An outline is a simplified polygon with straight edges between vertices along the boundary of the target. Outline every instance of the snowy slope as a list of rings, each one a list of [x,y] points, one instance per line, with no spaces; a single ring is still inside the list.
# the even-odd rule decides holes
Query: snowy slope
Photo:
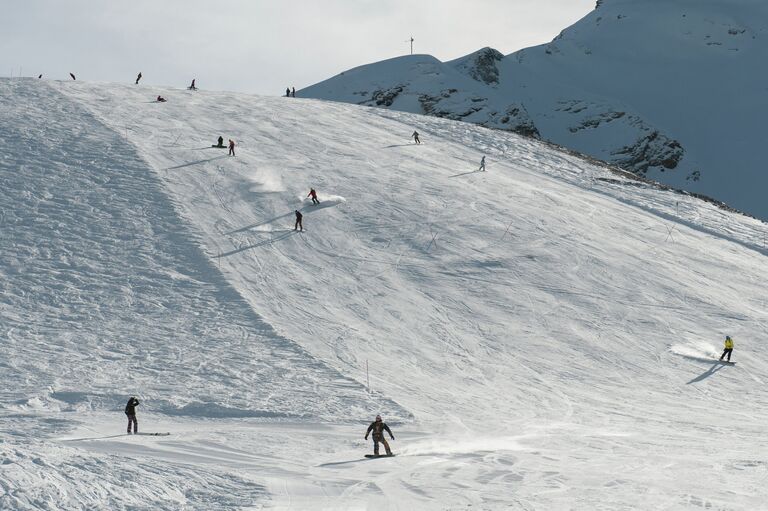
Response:
[[[639,182],[517,135],[437,118],[318,101],[87,83],[0,81],[2,240],[1,363],[8,385],[2,400],[0,508],[324,509],[760,509],[766,497],[765,386],[765,224],[691,197]],[[394,429],[397,458],[361,462],[367,420],[380,411]],[[124,437],[122,407],[131,392],[142,398],[139,419],[143,431],[171,432],[170,437]],[[726,332],[736,337],[736,367],[717,365],[712,361]],[[210,146],[219,135],[238,141],[236,158]],[[293,232],[293,210],[303,209],[306,233]],[[305,196],[313,185],[323,203],[312,207]],[[475,172],[481,154],[488,154],[488,173]],[[423,135],[421,147],[408,142],[414,128]],[[151,101],[159,92],[169,99],[164,105]],[[365,392],[367,363],[372,393]]]
[[[417,64],[431,57],[417,56],[393,59],[400,64],[393,70],[391,60],[357,68],[300,91],[301,96],[367,104],[464,120],[497,128],[532,134],[680,188],[714,197],[751,214],[768,219],[762,151],[763,121],[767,114],[765,61],[768,56],[768,4],[757,0],[718,1],[710,0],[603,0],[593,12],[563,32],[551,43],[518,51],[505,57],[489,48],[447,63],[432,62],[432,73]],[[399,99],[388,105],[375,100],[384,91],[397,94]],[[459,73],[459,79],[445,79]]]

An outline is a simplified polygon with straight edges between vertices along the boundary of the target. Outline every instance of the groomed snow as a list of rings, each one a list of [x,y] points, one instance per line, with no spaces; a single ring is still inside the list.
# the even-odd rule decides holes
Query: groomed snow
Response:
[[[6,383],[0,402],[0,509],[760,509],[767,497],[765,359],[766,225],[691,197],[640,183],[528,139],[463,123],[321,101],[103,84],[0,80],[0,332],[0,367]],[[396,458],[360,461],[370,449],[362,434],[376,412],[394,428]],[[131,393],[140,396],[139,428],[169,436],[125,436],[122,408]],[[735,367],[714,364],[725,333],[736,338]],[[219,135],[237,140],[236,158],[211,146]],[[293,232],[293,209],[303,210],[305,233]],[[319,207],[305,198],[311,186],[318,191]],[[481,155],[487,155],[488,172],[476,172]],[[422,146],[409,141],[414,128],[421,134]]]

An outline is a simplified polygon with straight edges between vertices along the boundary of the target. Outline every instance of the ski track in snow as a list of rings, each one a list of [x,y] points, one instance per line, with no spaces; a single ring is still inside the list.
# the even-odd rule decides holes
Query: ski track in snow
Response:
[[[0,256],[0,366],[8,383],[0,401],[1,507],[12,509],[260,509],[760,509],[765,499],[765,332],[765,225],[690,197],[639,184],[537,142],[447,120],[317,101],[99,84],[2,80],[0,86],[1,249]],[[371,444],[362,440],[367,421],[379,411],[394,429],[396,458],[363,460]],[[130,394],[140,395],[139,425],[146,432],[170,432],[169,437],[125,436],[122,408]],[[737,367],[713,366],[725,332],[735,336]],[[210,146],[219,135],[237,140],[235,159]],[[303,210],[305,233],[293,232],[293,210]],[[480,154],[487,154],[488,173],[475,172]],[[414,127],[422,134],[422,146],[407,144]],[[318,191],[320,206],[305,198],[311,185]],[[169,99],[164,105],[146,101],[159,93]],[[367,362],[372,392],[365,391]]]

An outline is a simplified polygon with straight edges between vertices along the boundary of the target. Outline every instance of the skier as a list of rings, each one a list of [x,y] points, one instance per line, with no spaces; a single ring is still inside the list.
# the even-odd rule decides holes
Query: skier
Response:
[[[235,156],[235,142],[231,139],[229,139],[228,142],[229,151],[228,155],[231,156]]]
[[[314,204],[318,204],[321,202],[317,199],[317,195],[315,190],[313,189],[315,188],[311,188],[309,193],[307,197],[312,197],[312,203]]]
[[[303,227],[302,220],[303,216],[301,212],[297,210],[295,210],[296,221],[295,224],[294,230],[295,232],[298,228],[299,229],[303,232]]]
[[[76,78],[74,74],[70,72],[69,74],[72,79],[75,80],[76,80]]]
[[[157,102],[166,102],[166,99],[164,98],[160,95],[158,95],[156,99]]]
[[[216,146],[216,147],[220,148],[224,148],[225,147],[223,141],[223,137],[221,136],[219,136],[217,142],[218,142]]]
[[[142,74],[143,73],[139,72],[137,77],[136,80],[135,84],[137,84],[138,86],[140,79],[141,81],[142,75]]]
[[[138,427],[137,423],[135,407],[140,404],[137,398],[132,395],[128,401],[124,411],[128,418],[128,424],[127,433],[130,434],[131,432],[131,425],[133,422],[133,432],[136,433],[138,432]]]
[[[39,74],[38,79],[41,79],[43,75],[44,74]]]
[[[384,431],[388,432],[392,440],[395,439],[389,427],[382,420],[380,415],[377,415],[374,422],[370,424],[365,435],[365,440],[367,440],[369,433],[372,433],[372,437],[374,444],[374,455],[379,457],[379,442],[383,443],[387,456],[393,456],[389,445],[384,436]]]
[[[193,79],[190,86],[189,85],[188,90],[197,90],[195,83],[196,79]]]
[[[420,144],[420,142],[419,135],[417,131],[414,131],[412,135],[416,144]]]
[[[286,93],[285,97],[290,97],[290,88],[287,87],[286,89]]]
[[[726,336],[724,343],[724,350],[719,360],[722,361],[727,353],[727,361],[730,362],[731,354],[733,350],[734,342],[730,336]]]
[[[485,165],[485,156],[482,156],[479,169],[477,170],[481,171],[485,171],[486,170]]]
[[[295,87],[292,87],[291,90],[291,97],[295,98]]]

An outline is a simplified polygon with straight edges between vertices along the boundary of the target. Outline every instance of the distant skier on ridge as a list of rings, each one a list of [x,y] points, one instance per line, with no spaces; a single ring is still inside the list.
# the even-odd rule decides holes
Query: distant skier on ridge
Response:
[[[139,72],[136,79],[135,84],[138,85],[142,77],[142,73],[140,72]]]
[[[416,144],[420,144],[420,142],[419,135],[417,131],[414,131],[412,135],[413,138]]]
[[[193,79],[190,86],[189,85],[188,90],[197,90],[196,85],[195,86],[196,79]]]
[[[392,452],[388,443],[384,436],[384,431],[388,432],[392,440],[395,439],[390,429],[387,424],[383,422],[381,416],[377,415],[374,422],[372,422],[368,428],[364,438],[367,440],[370,433],[372,433],[372,437],[374,444],[374,455],[379,457],[379,442],[383,443],[387,456],[393,456]]]
[[[486,170],[485,163],[485,156],[482,156],[479,169],[477,170],[480,171],[484,171]]]
[[[72,80],[76,80],[76,78],[74,74],[70,72],[69,74],[72,79]]]
[[[733,350],[734,344],[733,340],[730,336],[726,336],[724,343],[724,350],[722,354],[719,359],[721,362],[727,354],[727,361],[730,362],[731,354]]]
[[[311,197],[312,199],[312,203],[315,204],[319,204],[320,202],[317,197],[317,194],[313,187],[311,188],[309,193],[307,197]]]
[[[125,413],[128,418],[128,424],[127,433],[130,434],[131,432],[131,425],[133,422],[133,432],[138,434],[138,425],[137,423],[135,407],[139,405],[140,403],[136,397],[132,396],[129,399],[125,408]]]

